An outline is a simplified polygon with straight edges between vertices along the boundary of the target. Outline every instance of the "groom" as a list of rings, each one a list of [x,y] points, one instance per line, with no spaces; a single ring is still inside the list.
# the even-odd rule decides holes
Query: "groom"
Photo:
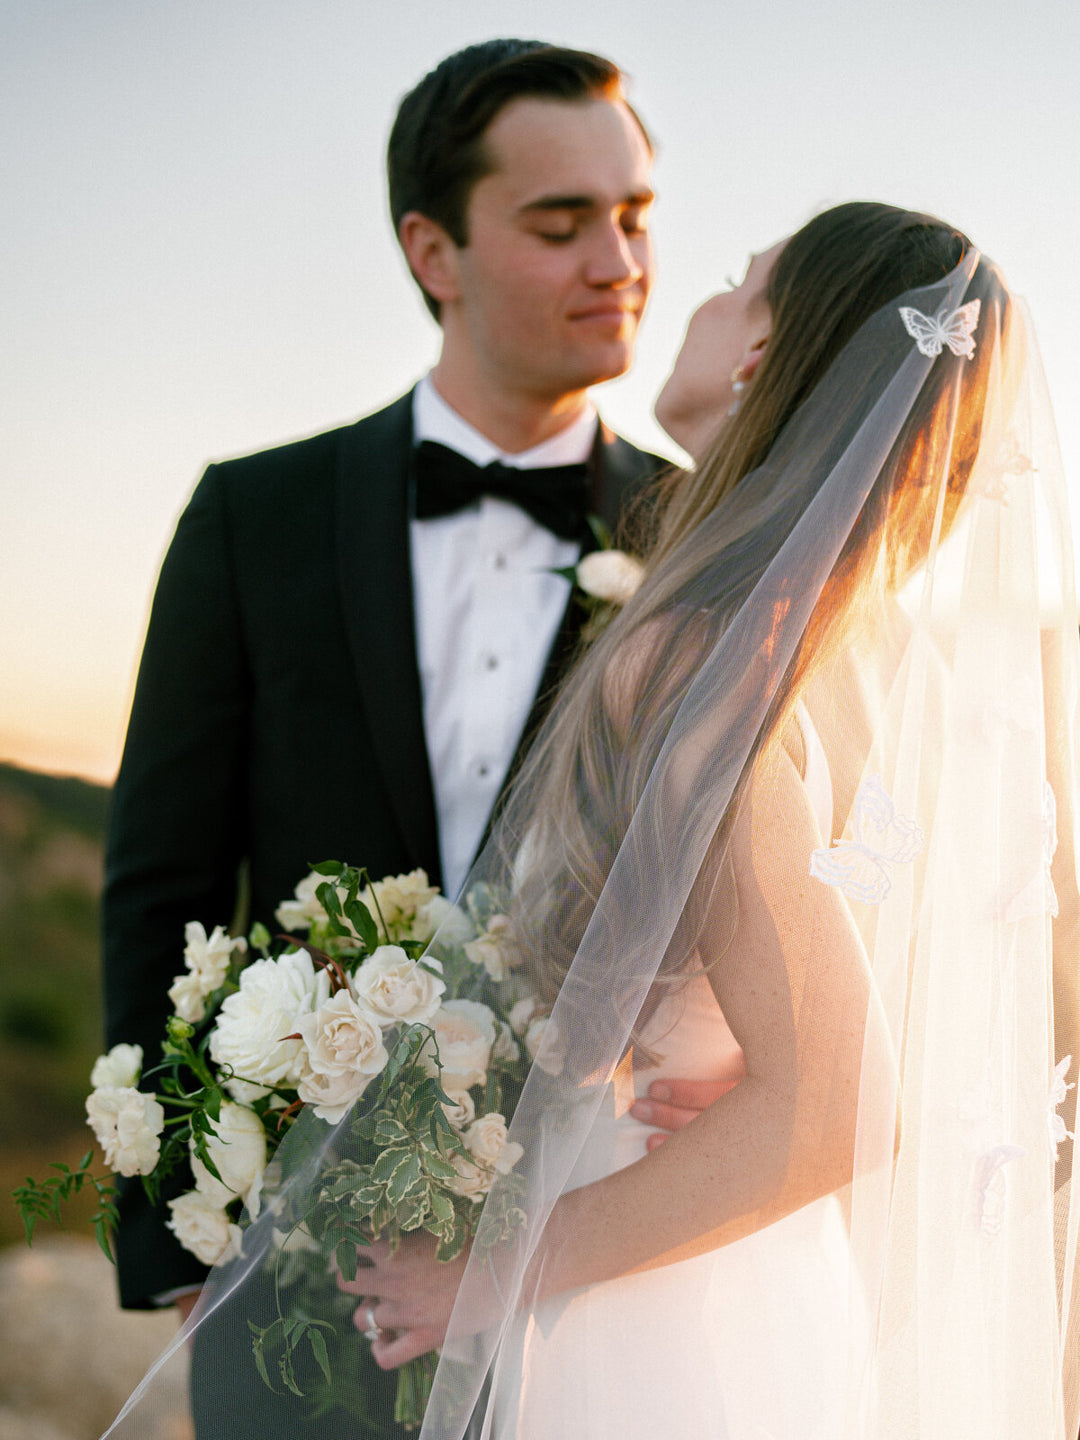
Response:
[[[140,1042],[149,1069],[157,1055],[187,921],[226,925],[241,909],[272,926],[274,909],[313,862],[333,856],[366,865],[376,875],[422,867],[452,895],[463,880],[516,751],[573,643],[566,582],[548,572],[573,563],[588,540],[587,513],[610,524],[660,464],[600,424],[586,390],[627,370],[653,272],[649,233],[651,143],[623,97],[619,69],[600,57],[531,42],[490,41],[450,56],[403,99],[387,154],[391,213],[407,262],[443,335],[439,362],[408,396],[352,426],[208,469],[178,525],[156,592],[112,814],[104,902],[104,960],[109,1042]],[[206,1270],[166,1231],[167,1210],[150,1208],[137,1185],[123,1193],[117,1264],[123,1305],[139,1309],[176,1300],[186,1310]],[[277,1409],[233,1421],[229,1437],[283,1433],[301,1418]]]

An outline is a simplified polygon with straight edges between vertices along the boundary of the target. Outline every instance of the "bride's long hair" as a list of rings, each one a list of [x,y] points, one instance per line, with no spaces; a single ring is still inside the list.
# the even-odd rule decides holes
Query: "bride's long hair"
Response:
[[[760,581],[816,493],[816,477],[828,471],[866,415],[855,409],[828,439],[828,451],[793,467],[784,431],[850,339],[869,318],[903,293],[943,280],[972,248],[965,235],[932,216],[859,201],[818,215],[789,239],[776,261],[766,289],[773,321],[769,345],[740,411],[725,427],[696,470],[667,485],[644,585],[611,625],[587,648],[557,697],[549,721],[516,780],[498,830],[502,866],[527,922],[521,929],[527,964],[545,1000],[554,1001],[659,753],[698,666]],[[811,675],[859,625],[870,623],[925,556],[933,534],[944,539],[955,520],[978,449],[992,350],[988,345],[962,360],[945,348],[866,500],[788,665],[724,814],[716,816],[715,860],[722,851],[747,778],[772,739],[781,733]],[[980,258],[967,292],[1003,330],[1007,323],[1008,295],[993,265]],[[692,906],[659,972],[670,977],[684,969],[694,943]],[[771,659],[767,643],[764,653],[746,657],[747,673]],[[776,624],[783,622],[785,599],[775,597]],[[947,465],[947,485],[933,483]]]

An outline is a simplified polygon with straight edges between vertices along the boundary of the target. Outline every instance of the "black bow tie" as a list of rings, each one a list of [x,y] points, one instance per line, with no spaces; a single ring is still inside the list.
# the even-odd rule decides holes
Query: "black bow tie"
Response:
[[[588,507],[588,466],[584,463],[544,468],[520,469],[494,462],[481,468],[452,449],[431,441],[423,441],[415,450],[416,519],[429,519],[455,513],[485,496],[493,496],[518,506],[561,539],[581,539]]]

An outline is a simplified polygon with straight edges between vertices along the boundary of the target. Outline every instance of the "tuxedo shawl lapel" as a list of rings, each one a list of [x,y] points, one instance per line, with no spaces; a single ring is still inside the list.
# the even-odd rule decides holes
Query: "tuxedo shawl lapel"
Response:
[[[399,828],[417,864],[425,866],[436,881],[439,867],[436,808],[424,733],[422,689],[418,668],[410,561],[408,499],[412,441],[412,393],[342,433],[337,480],[337,570],[350,649],[379,766]]]

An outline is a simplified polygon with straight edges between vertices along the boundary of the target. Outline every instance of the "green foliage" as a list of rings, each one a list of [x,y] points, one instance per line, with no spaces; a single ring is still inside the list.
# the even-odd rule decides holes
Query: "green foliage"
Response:
[[[89,1168],[94,1153],[91,1149],[82,1158],[74,1170],[63,1162],[53,1162],[50,1168],[58,1173],[38,1183],[28,1176],[25,1184],[15,1189],[13,1197],[23,1221],[28,1245],[32,1245],[34,1231],[39,1220],[48,1218],[61,1225],[61,1206],[66,1204],[85,1187],[95,1190],[98,1198],[98,1207],[91,1221],[98,1244],[108,1259],[113,1259],[110,1238],[118,1219],[115,1197],[116,1192],[110,1177],[93,1176]]]

